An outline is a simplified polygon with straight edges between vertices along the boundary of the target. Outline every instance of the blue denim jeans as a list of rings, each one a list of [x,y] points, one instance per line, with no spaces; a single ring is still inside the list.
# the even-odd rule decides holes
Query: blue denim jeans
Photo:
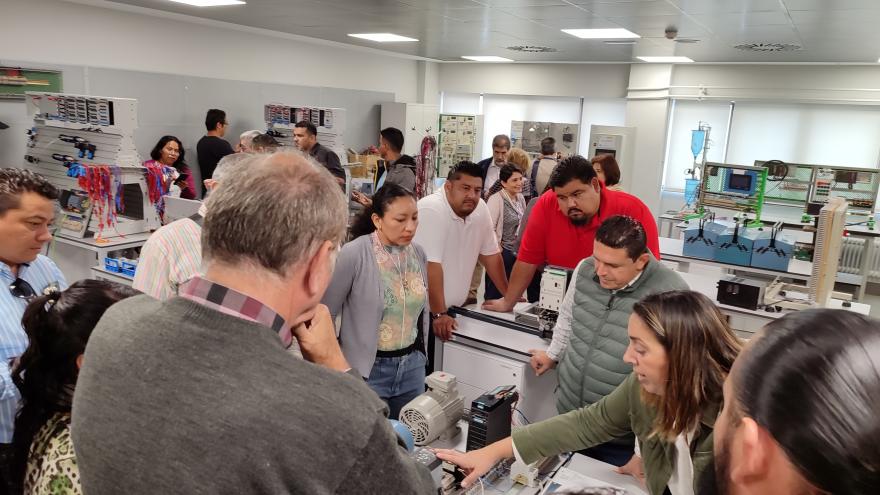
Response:
[[[380,398],[388,404],[390,411],[389,418],[397,419],[403,406],[425,391],[425,374],[426,356],[420,351],[415,351],[407,355],[398,357],[377,357],[371,370],[367,383],[377,394]]]

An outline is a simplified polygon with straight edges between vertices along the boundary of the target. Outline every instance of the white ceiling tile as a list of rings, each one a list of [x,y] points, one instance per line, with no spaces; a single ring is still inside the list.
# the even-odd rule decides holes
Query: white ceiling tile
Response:
[[[664,0],[635,1],[637,2],[627,1],[608,2],[585,0],[570,0],[575,4],[579,5],[597,16],[612,17],[641,16],[666,15],[680,14],[680,9]]]
[[[690,56],[700,62],[739,62],[758,61],[827,62],[876,61],[880,54],[880,0],[248,0],[247,5],[231,8],[203,9],[157,0],[108,0],[108,4],[119,3],[322,39],[444,60],[458,60],[468,48],[520,60],[591,61],[631,61],[634,47],[579,40],[559,31],[564,28],[627,28],[642,35],[638,48],[674,49],[676,54]],[[737,51],[731,45],[746,42],[771,42],[802,43],[805,50],[770,55]],[[352,40],[346,33],[366,31],[391,32],[420,39],[418,43],[384,44]],[[520,44],[550,46],[559,50],[555,53],[534,55],[511,52],[505,47]],[[672,44],[663,38],[663,30],[670,25],[677,26],[680,37],[700,39],[692,45]]]
[[[780,0],[790,11],[803,10],[828,11],[835,10],[864,9],[880,9],[877,0]]]
[[[716,14],[747,12],[780,11],[784,10],[779,0],[667,0],[672,4],[676,6],[686,13],[694,15],[707,14]]]

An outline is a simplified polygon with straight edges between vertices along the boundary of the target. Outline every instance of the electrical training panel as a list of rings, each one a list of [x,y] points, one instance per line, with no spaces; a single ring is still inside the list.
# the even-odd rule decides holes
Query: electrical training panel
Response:
[[[33,118],[33,125],[28,133],[23,167],[47,178],[61,193],[59,223],[60,235],[82,238],[90,235],[111,237],[152,231],[160,226],[160,219],[155,207],[150,201],[145,171],[135,147],[133,134],[137,126],[137,100],[133,99],[36,92],[28,92],[26,98],[28,112]],[[84,189],[75,172],[85,173],[99,168],[112,175],[112,189],[103,192],[102,201],[95,201],[95,191],[90,192]]]

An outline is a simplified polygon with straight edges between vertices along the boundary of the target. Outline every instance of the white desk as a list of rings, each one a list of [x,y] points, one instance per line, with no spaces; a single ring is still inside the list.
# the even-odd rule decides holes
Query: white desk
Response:
[[[617,474],[614,466],[580,454],[574,454],[568,463],[556,472],[554,476],[548,482],[549,487],[547,493],[557,493],[548,491],[556,488],[553,484],[561,485],[558,490],[573,490],[579,488],[584,488],[600,486],[610,486],[626,490],[628,495],[647,495],[647,491],[632,476]],[[579,482],[573,486],[564,484],[564,480],[570,480],[575,476],[570,476],[571,472],[591,478],[593,480],[577,480],[579,481],[588,481],[579,487]]]
[[[122,284],[131,287],[133,284],[133,277],[122,273],[113,272],[106,270],[104,266],[96,266],[91,268],[91,278],[102,280],[106,280]]]
[[[77,239],[56,235],[49,249],[49,255],[59,267],[69,283],[94,276],[91,268],[97,265],[103,266],[104,259],[109,253],[114,251],[141,247],[149,237],[151,233],[141,233],[118,237],[110,238],[101,243],[96,242],[94,238]]]
[[[662,237],[659,239],[661,256],[663,260],[675,261],[680,263],[681,271],[687,272],[689,263],[696,263],[728,270],[759,274],[796,280],[809,281],[812,270],[812,263],[802,260],[792,259],[789,265],[789,270],[785,272],[748,266],[736,265],[682,255],[684,240]],[[860,275],[837,273],[836,282],[862,287],[865,280]]]
[[[459,315],[455,318],[459,326],[450,341],[443,343],[437,340],[434,352],[435,368],[455,375],[458,380],[458,388],[464,399],[465,407],[469,408],[473,399],[500,385],[515,385],[520,395],[520,402],[518,407],[531,422],[539,421],[556,415],[554,391],[557,384],[557,375],[555,369],[537,377],[529,364],[532,349],[546,350],[551,342],[538,336],[504,326],[504,321],[513,324],[514,315],[510,313],[495,313],[471,308],[472,312],[497,318],[494,322],[482,321],[478,318]]]
[[[545,484],[534,488],[514,483],[506,477],[493,483],[494,491],[485,490],[490,493],[503,493],[507,495],[536,495],[542,493],[547,485],[551,485],[555,478],[561,483],[567,473],[562,470],[566,469],[593,479],[599,482],[590,486],[604,486],[609,485],[627,490],[629,495],[647,495],[647,493],[635,479],[627,475],[616,474],[614,466],[580,454],[574,454],[561,466],[557,466],[551,470],[552,474]],[[431,448],[453,449],[465,452],[468,424],[462,419],[458,424],[459,432],[450,438],[441,440],[436,440],[430,444]],[[472,491],[468,493],[476,493]]]
[[[873,241],[876,237],[880,237],[880,224],[872,231],[863,224],[846,226],[846,230],[850,236],[864,238],[864,243],[861,258],[861,264],[858,274],[838,273],[837,281],[843,283],[856,286],[857,290],[854,295],[856,300],[863,300],[869,276],[871,271],[874,252],[876,248]],[[786,227],[797,227],[793,229],[787,229],[786,233],[794,235],[796,242],[806,244],[813,244],[813,233],[798,229],[813,223],[803,223],[797,218],[781,215],[782,216],[764,215],[761,220],[766,224],[771,224],[781,221]],[[684,220],[671,213],[663,213],[658,218],[658,230],[662,238],[677,238],[674,232],[675,228],[683,228]],[[850,217],[846,221],[851,222],[859,221],[860,217]]]

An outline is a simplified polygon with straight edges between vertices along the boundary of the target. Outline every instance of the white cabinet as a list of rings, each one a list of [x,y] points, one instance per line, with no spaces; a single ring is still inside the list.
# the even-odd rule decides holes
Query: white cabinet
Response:
[[[479,396],[499,386],[506,385],[514,385],[521,396],[517,408],[532,422],[543,420],[556,415],[554,392],[557,380],[555,369],[538,378],[526,362],[515,360],[461,343],[448,341],[443,344],[442,370],[456,376],[458,389],[463,399],[466,408],[470,408],[471,402]]]
[[[402,131],[405,139],[403,153],[413,156],[419,155],[422,140],[428,133],[437,138],[439,125],[439,105],[389,102],[381,104],[380,128],[395,127]]]

